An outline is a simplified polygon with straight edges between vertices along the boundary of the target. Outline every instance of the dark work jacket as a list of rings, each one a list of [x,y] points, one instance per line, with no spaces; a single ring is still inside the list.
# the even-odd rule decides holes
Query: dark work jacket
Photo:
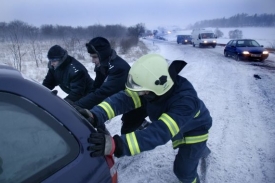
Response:
[[[68,56],[64,62],[59,65],[56,69],[54,69],[49,65],[49,69],[47,74],[42,84],[51,90],[55,88],[53,87],[59,86],[64,92],[68,94],[64,99],[68,99],[72,101],[76,101],[81,98],[83,97],[92,91],[93,81],[84,65],[83,65],[78,61],[74,58],[68,55]]]
[[[122,91],[110,97],[105,100],[109,105],[102,103],[90,110],[94,115],[99,125],[112,118],[115,116],[122,114],[139,107],[142,105],[146,105],[147,113],[152,123],[146,129],[133,132],[128,134],[122,135],[120,137],[123,143],[123,155],[134,155],[144,151],[151,150],[158,146],[166,143],[170,140],[172,140],[174,149],[179,147],[184,144],[177,142],[182,142],[185,137],[199,136],[206,136],[207,141],[208,131],[212,125],[212,119],[208,110],[202,100],[200,100],[195,90],[190,82],[185,78],[177,74],[181,71],[180,64],[173,64],[169,67],[176,67],[168,70],[171,71],[170,75],[173,79],[174,83],[173,87],[166,93],[155,100],[151,102],[146,101],[142,96],[140,98],[137,93],[129,90]],[[137,147],[133,152],[133,145]],[[104,107],[101,106],[108,106],[108,108]],[[137,142],[132,144],[131,142]]]
[[[90,93],[86,96],[75,102],[75,105],[79,106],[83,108],[90,109],[101,102],[108,97],[120,91],[125,89],[125,85],[128,75],[129,69],[130,71],[130,66],[125,60],[118,56],[114,50],[112,50],[112,54],[109,61],[107,66],[101,66],[95,69],[96,74],[95,81],[93,87],[93,92]]]

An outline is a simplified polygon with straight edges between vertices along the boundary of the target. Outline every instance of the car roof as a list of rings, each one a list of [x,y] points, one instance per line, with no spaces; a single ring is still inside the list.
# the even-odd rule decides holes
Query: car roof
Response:
[[[253,39],[233,39],[231,40],[242,41],[247,41],[245,40],[250,41],[255,40]]]
[[[0,77],[9,76],[9,77],[13,77],[22,78],[22,75],[19,71],[12,67],[7,65],[0,65]]]
[[[45,87],[40,83],[34,81],[24,77],[19,71],[14,68],[10,66],[4,65],[0,65],[0,91],[3,92],[12,93],[16,95],[21,96],[28,99],[42,108],[47,109],[47,112],[60,119],[60,121],[63,121],[65,125],[70,126],[70,130],[78,131],[77,129],[87,130],[84,126],[88,127],[88,129],[94,131],[94,129],[86,122],[80,119],[81,117],[80,115],[76,115],[77,113],[73,107],[68,104],[63,99],[58,96],[54,95],[49,89]],[[78,121],[82,121],[82,124],[70,122],[65,118],[74,119],[78,118]],[[59,113],[67,114],[64,116]]]

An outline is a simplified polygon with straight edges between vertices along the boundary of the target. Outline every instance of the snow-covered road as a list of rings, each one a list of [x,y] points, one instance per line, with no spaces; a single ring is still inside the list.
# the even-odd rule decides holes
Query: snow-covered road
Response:
[[[151,52],[158,53],[171,60],[180,59],[185,60],[188,64],[180,74],[192,82],[197,91],[199,96],[205,103],[209,109],[213,118],[213,125],[211,129],[208,144],[212,152],[205,162],[200,165],[199,170],[201,177],[201,182],[214,183],[226,182],[231,183],[239,182],[246,183],[265,183],[275,182],[275,91],[275,70],[253,65],[263,65],[262,63],[238,62],[230,58],[223,57],[223,47],[209,48],[194,48],[189,45],[179,45],[167,42],[152,42],[152,40],[143,40],[151,50]],[[118,167],[119,179],[119,183],[177,183],[179,182],[173,173],[173,163],[177,150],[173,150],[170,141],[166,144],[151,151],[145,152],[133,157],[125,157],[116,159]],[[106,124],[112,134],[119,134],[121,126],[120,115]],[[275,56],[271,54],[266,62],[275,65]],[[206,172],[200,170],[205,168],[202,166],[206,164]],[[254,78],[254,75],[258,75],[261,79]]]

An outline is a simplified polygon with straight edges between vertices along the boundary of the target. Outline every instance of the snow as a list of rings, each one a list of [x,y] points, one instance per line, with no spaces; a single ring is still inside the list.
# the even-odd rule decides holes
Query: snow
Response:
[[[154,53],[158,53],[171,60],[178,59],[184,59],[188,64],[180,74],[192,82],[197,91],[199,96],[205,103],[209,109],[213,118],[213,125],[209,132],[210,136],[208,141],[208,145],[212,152],[206,160],[206,162],[200,164],[198,170],[201,177],[201,182],[213,183],[220,182],[271,182],[275,180],[275,124],[274,120],[275,114],[275,86],[274,82],[275,78],[275,70],[268,70],[256,67],[246,62],[237,62],[230,58],[226,58],[222,55],[223,51],[223,47],[209,48],[202,49],[193,47],[189,45],[178,45],[174,43],[160,41],[153,44],[151,40],[144,40]],[[133,157],[124,157],[116,160],[118,165],[119,183],[168,183],[179,182],[173,173],[173,162],[178,150],[173,150],[170,142],[166,144],[158,147],[151,151],[145,152]],[[112,135],[119,134],[121,125],[120,118],[117,117],[106,124]],[[270,55],[269,59],[275,66],[275,55]],[[255,80],[254,74],[259,75],[262,79]]]
[[[148,39],[141,39],[151,51],[149,52],[160,54],[169,60],[182,59],[188,63],[180,74],[188,79],[193,85],[197,91],[200,98],[204,101],[210,112],[213,119],[213,125],[209,132],[209,136],[208,145],[212,152],[205,161],[199,164],[198,171],[202,183],[238,182],[249,183],[269,183],[275,181],[275,86],[275,54],[270,54],[268,58],[264,63],[252,62],[238,62],[231,58],[227,58],[223,56],[223,47],[218,46],[215,48],[195,48],[190,45],[178,45],[175,40],[176,34],[182,34],[177,32],[166,36],[169,41],[160,41]],[[153,150],[149,151],[130,157],[115,158],[118,171],[118,183],[177,183],[179,182],[173,172],[173,162],[178,150],[173,150],[171,140],[167,144],[157,147]],[[275,31],[265,28],[245,28],[244,35],[266,42],[275,39],[274,35]],[[121,124],[120,115],[105,123],[112,135],[120,134]],[[85,65],[88,69],[92,77],[94,78],[93,66],[89,61],[85,61]],[[43,75],[45,68],[39,68],[42,70],[36,70],[36,75]],[[35,78],[35,72],[25,72],[24,75],[30,75]],[[60,97],[65,97],[64,93],[58,88]],[[256,79],[253,75],[258,75],[262,79]]]

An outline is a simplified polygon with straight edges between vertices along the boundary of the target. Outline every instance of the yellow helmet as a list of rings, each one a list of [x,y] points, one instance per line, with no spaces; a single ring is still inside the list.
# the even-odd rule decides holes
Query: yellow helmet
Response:
[[[168,72],[168,64],[166,60],[161,56],[157,54],[148,54],[139,58],[132,66],[129,72],[126,84],[126,88],[132,91],[151,91],[155,93],[155,94],[159,96],[164,94],[172,87],[174,83]]]

